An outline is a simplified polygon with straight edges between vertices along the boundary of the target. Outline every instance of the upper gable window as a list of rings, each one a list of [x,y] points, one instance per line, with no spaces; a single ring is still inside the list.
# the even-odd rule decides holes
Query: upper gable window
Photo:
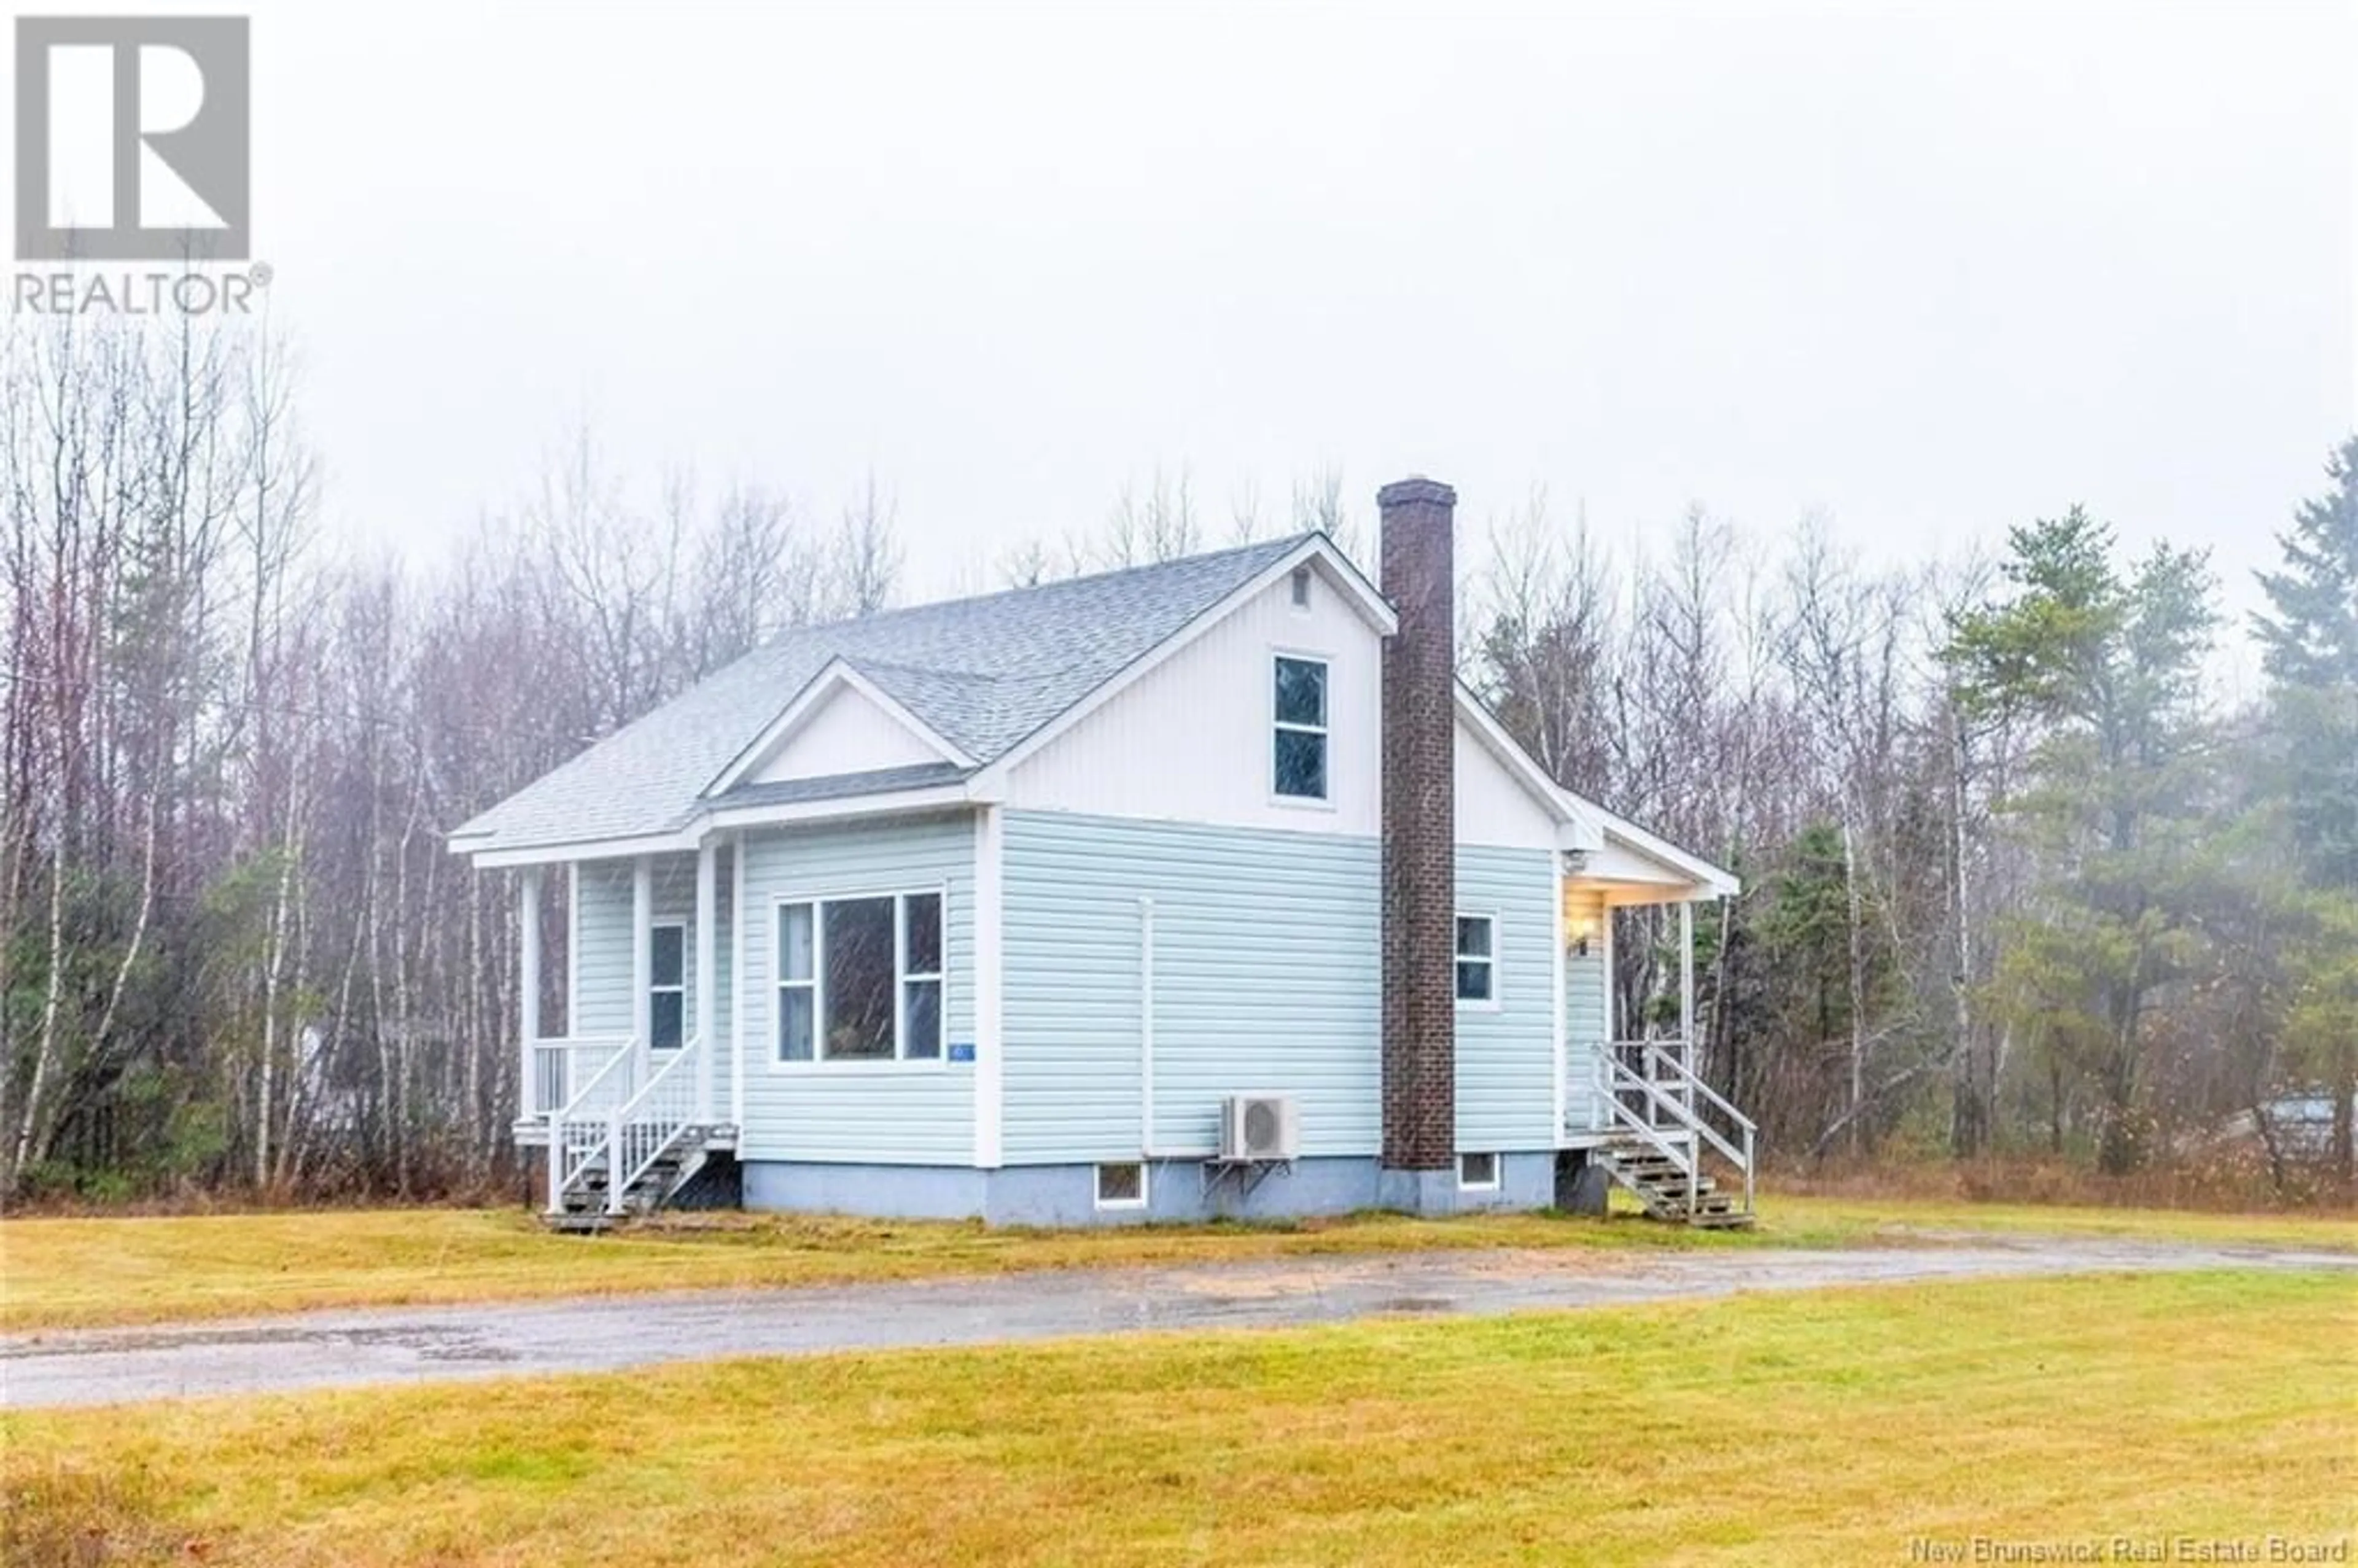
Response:
[[[1291,575],[1290,589],[1291,604],[1297,610],[1307,610],[1311,605],[1312,573],[1310,568],[1305,566],[1295,568]]]
[[[1273,665],[1273,794],[1283,798],[1321,801],[1328,799],[1328,665],[1323,660],[1278,654]]]

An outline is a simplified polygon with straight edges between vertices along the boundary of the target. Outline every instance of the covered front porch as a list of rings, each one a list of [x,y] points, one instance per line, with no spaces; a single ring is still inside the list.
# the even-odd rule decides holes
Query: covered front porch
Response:
[[[1753,1206],[1757,1126],[1705,1080],[1699,1054],[1695,1007],[1695,910],[1739,892],[1735,879],[1624,822],[1606,825],[1601,848],[1566,854],[1562,888],[1566,985],[1563,1147],[1585,1151],[1662,1218],[1748,1220]],[[1674,968],[1670,985],[1650,984],[1648,1002],[1625,1009],[1617,979],[1617,916],[1632,910],[1656,910],[1670,922]],[[1707,1166],[1714,1154],[1741,1188],[1725,1191]],[[1675,1011],[1666,1019],[1660,1002],[1674,996]]]
[[[695,1177],[709,1158],[735,1151],[742,1120],[742,1078],[730,1031],[729,979],[736,935],[744,926],[733,895],[741,883],[741,842],[714,835],[691,852],[560,861],[520,869],[519,1110],[513,1134],[518,1146],[545,1152],[546,1213],[595,1224],[665,1200]],[[561,954],[549,952],[548,928],[561,886]],[[562,1032],[549,1033],[543,1018],[551,1000],[562,1014]],[[553,957],[563,983],[550,984]]]

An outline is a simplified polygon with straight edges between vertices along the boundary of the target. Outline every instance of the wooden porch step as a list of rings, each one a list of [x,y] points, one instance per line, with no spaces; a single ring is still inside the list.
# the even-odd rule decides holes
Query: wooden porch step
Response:
[[[726,1133],[725,1147],[733,1148],[735,1128],[688,1127],[679,1130],[673,1143],[653,1158],[621,1195],[620,1213],[610,1212],[611,1173],[603,1162],[579,1172],[543,1219],[549,1229],[585,1234],[607,1230],[628,1219],[651,1214],[662,1208],[701,1172],[721,1141],[715,1134]]]
[[[1737,1207],[1735,1195],[1722,1189],[1715,1177],[1698,1172],[1690,1179],[1688,1167],[1645,1139],[1635,1136],[1607,1141],[1595,1146],[1593,1156],[1618,1184],[1634,1195],[1651,1218],[1705,1228],[1742,1228],[1753,1224],[1753,1215]]]

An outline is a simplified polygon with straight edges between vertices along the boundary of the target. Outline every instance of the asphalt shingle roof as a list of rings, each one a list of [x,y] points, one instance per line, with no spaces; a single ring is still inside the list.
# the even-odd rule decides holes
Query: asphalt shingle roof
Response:
[[[1300,546],[1305,535],[1152,565],[784,633],[456,829],[476,848],[514,849],[668,833],[684,827],[702,805],[702,793],[833,659],[840,657],[981,765],[991,762]],[[944,782],[933,770],[894,770],[889,773],[923,773],[923,784]],[[887,781],[881,787],[916,788],[916,783]]]
[[[770,806],[953,784],[970,775],[968,770],[947,762],[918,764],[814,777],[741,784],[710,797],[710,803],[717,807]]]

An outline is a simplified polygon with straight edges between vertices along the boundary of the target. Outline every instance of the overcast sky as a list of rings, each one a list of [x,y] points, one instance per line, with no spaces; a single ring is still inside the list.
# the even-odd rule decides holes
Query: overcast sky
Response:
[[[897,501],[914,597],[968,585],[1007,543],[1098,524],[1120,488],[1184,467],[1213,526],[1246,494],[1276,518],[1296,477],[1335,467],[1363,516],[1379,482],[1414,470],[1453,481],[1476,528],[1543,485],[1556,511],[1622,543],[1668,529],[1691,502],[1763,531],[1818,511],[1870,557],[1949,547],[2083,501],[2127,536],[2206,544],[2237,591],[2353,418],[2358,24],[2351,6],[1570,6],[1493,12],[1296,8],[357,5],[312,2],[255,11],[256,254],[276,268],[273,310],[298,339],[336,536],[395,536],[428,556],[528,490],[541,456],[586,416],[619,466],[648,478],[665,461],[779,486],[829,516],[871,470]]]

